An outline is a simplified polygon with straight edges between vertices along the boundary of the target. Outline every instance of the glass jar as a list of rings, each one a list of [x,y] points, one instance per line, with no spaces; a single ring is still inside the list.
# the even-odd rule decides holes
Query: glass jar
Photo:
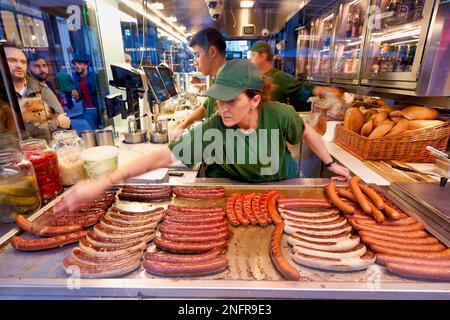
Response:
[[[59,194],[62,190],[62,184],[60,171],[56,151],[48,147],[46,140],[42,139],[31,139],[20,142],[20,144],[24,157],[28,159],[33,165],[37,180],[42,199],[46,200],[50,199]]]
[[[87,178],[87,174],[84,166],[84,162],[81,157],[81,153],[85,148],[84,140],[80,138],[75,130],[69,130],[67,131],[58,131],[52,134],[52,142],[51,147],[56,150],[57,153],[59,166],[63,185],[68,186],[72,185],[79,181]]]
[[[39,209],[41,204],[41,199],[35,173],[31,162],[26,159],[16,150],[10,149],[0,151],[0,222],[7,223],[15,222],[17,214],[26,215],[30,215]]]

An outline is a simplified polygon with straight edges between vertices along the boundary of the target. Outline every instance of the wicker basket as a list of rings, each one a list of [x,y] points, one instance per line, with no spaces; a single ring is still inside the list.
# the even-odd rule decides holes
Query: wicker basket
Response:
[[[320,115],[319,119],[315,128],[321,135],[324,135],[326,131],[327,127],[327,117],[323,115]]]
[[[426,150],[426,146],[431,146],[441,151],[445,151],[449,139],[450,129],[448,122],[446,122],[441,125],[427,128],[409,131],[396,137],[383,138],[370,140],[367,138],[343,128],[343,123],[336,126],[334,141],[335,143],[362,160],[398,160],[406,162],[432,162],[436,159],[430,152]]]

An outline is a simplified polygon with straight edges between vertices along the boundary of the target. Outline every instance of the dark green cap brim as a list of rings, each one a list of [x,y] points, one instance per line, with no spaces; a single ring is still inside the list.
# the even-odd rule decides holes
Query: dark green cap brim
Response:
[[[232,100],[242,92],[246,90],[246,89],[227,86],[222,84],[218,84],[216,83],[208,90],[202,96],[206,96],[216,100],[223,101],[228,101]]]

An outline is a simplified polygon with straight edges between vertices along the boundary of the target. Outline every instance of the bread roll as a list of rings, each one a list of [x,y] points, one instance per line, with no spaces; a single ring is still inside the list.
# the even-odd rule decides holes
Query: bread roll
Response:
[[[403,115],[401,110],[393,110],[395,111],[391,111],[389,114],[389,116],[390,118],[399,117],[403,118]]]
[[[389,119],[397,123],[401,120],[406,118],[400,117],[392,117]]]
[[[401,112],[404,118],[408,119],[409,120],[432,120],[436,119],[438,115],[438,111],[437,110],[425,107],[417,106],[410,106],[405,108],[404,107]]]
[[[376,114],[373,119],[373,124],[375,128],[377,127],[386,120],[388,116],[388,112],[386,111],[381,111]]]
[[[399,135],[407,131],[408,127],[408,121],[407,119],[403,119],[399,121],[398,121],[394,127],[384,136],[387,137],[391,137]]]
[[[368,137],[373,130],[373,120],[368,120],[363,126],[361,130],[361,135],[367,137]]]
[[[387,105],[384,105],[379,108],[378,109],[379,112],[384,111],[388,112],[388,113],[402,109],[399,107],[392,106],[385,104]]]
[[[369,136],[368,139],[370,139],[370,140],[384,137],[390,130],[394,127],[395,123],[394,121],[387,119],[386,118],[379,126],[375,128]]]
[[[414,130],[426,128],[436,126],[443,124],[444,121],[438,120],[411,120],[409,121],[408,122],[408,130]]]
[[[361,108],[360,106],[360,110],[363,114],[365,118],[365,122],[369,121],[371,116],[372,116],[378,112],[377,109],[374,108],[366,109],[363,111],[362,112]]]
[[[345,114],[344,121],[344,128],[351,131],[355,132],[359,134],[364,123],[364,116],[361,111],[357,108],[348,108]]]

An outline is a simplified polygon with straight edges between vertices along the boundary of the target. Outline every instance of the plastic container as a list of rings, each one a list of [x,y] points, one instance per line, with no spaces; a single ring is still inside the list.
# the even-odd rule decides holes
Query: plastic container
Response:
[[[118,165],[118,157],[119,151],[117,147],[109,146],[98,146],[100,147],[95,147],[84,150],[81,154],[81,156],[84,161],[85,168],[89,177],[94,178],[98,177],[102,175],[110,173],[116,169]]]
[[[80,138],[75,130],[69,130],[67,131],[60,131],[53,133],[52,137],[53,139],[51,147],[55,149],[57,153],[59,166],[63,185],[68,186],[72,185],[79,181],[87,178],[87,174],[84,165],[84,161],[81,157],[81,153],[85,148],[84,140]]]
[[[26,159],[17,150],[10,149],[0,151],[0,222],[7,223],[15,222],[17,214],[26,215],[30,215],[39,209],[41,204],[41,199],[35,174],[32,163]]]
[[[42,139],[31,139],[20,142],[20,144],[24,157],[28,159],[33,165],[42,199],[46,200],[54,197],[62,191],[62,181],[56,152],[48,146],[46,141]]]

